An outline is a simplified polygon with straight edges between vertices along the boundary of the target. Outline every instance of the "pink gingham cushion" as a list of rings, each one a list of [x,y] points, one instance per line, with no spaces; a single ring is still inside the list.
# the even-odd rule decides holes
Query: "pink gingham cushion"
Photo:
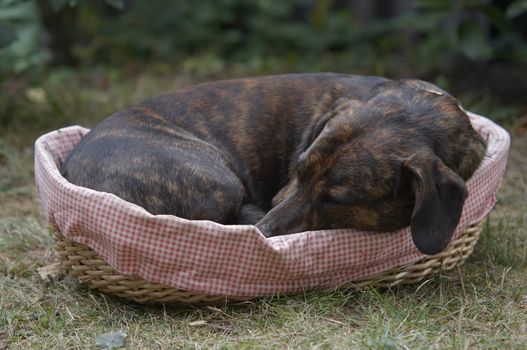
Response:
[[[210,221],[192,221],[169,215],[152,215],[142,208],[110,194],[73,185],[61,176],[58,167],[72,148],[90,130],[77,126],[72,126],[48,133],[37,139],[35,146],[35,173],[37,190],[43,212],[50,224],[71,240],[89,246],[120,273],[140,277],[148,281],[165,284],[182,290],[213,295],[248,297],[294,292],[315,288],[329,288],[398,266],[418,261],[425,256],[415,248],[408,228],[389,233],[374,233],[348,229],[313,231],[266,239],[255,226],[248,225],[238,226],[218,224]],[[495,197],[505,170],[510,140],[506,131],[486,118],[470,114],[473,125],[488,142],[487,154],[482,164],[467,184],[470,194],[465,204],[461,220],[454,235],[455,239],[468,226],[483,219],[495,204]]]

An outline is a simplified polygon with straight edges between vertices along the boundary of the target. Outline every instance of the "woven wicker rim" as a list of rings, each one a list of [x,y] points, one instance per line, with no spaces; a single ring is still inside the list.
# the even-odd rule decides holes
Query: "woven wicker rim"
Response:
[[[56,242],[56,253],[62,266],[70,275],[89,287],[100,291],[104,293],[111,294],[140,303],[214,303],[228,300],[235,301],[254,299],[249,297],[228,297],[217,295],[209,295],[181,290],[161,284],[153,283],[137,277],[119,274],[95,252],[85,245],[74,242],[66,238],[58,231],[53,231],[53,237]],[[446,250],[436,255],[427,257],[417,262],[395,268],[355,281],[346,283],[340,286],[344,288],[385,287],[391,287],[401,284],[415,283],[426,277],[442,271],[450,270],[462,263],[471,254],[483,228],[483,221],[468,227]]]

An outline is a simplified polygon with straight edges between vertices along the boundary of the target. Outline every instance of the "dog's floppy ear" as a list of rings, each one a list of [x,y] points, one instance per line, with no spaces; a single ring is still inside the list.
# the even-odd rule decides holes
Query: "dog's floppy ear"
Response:
[[[430,255],[437,254],[446,248],[460,220],[464,202],[468,194],[463,180],[453,171],[449,168],[432,152],[422,152],[412,156],[403,162],[403,176],[408,176],[411,187],[415,197],[415,204],[411,218],[411,232],[414,243],[421,252]]]

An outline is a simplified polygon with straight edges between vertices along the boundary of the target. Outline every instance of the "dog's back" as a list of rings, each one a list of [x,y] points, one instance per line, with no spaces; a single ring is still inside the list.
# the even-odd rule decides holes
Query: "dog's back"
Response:
[[[271,199],[287,181],[291,158],[308,124],[329,109],[335,101],[345,95],[355,99],[367,99],[372,88],[386,79],[328,73],[294,74],[222,81],[200,84],[175,92],[151,98],[133,107],[120,111],[104,120],[88,133],[67,158],[61,168],[63,174],[71,183],[101,191],[110,192],[139,205],[156,214],[173,214],[189,218],[205,218],[222,222],[233,222],[240,207],[236,205],[231,210],[214,212],[213,208],[224,208],[226,203],[252,202],[265,210],[270,209]],[[211,210],[197,210],[204,202]],[[216,193],[217,201],[210,195]]]

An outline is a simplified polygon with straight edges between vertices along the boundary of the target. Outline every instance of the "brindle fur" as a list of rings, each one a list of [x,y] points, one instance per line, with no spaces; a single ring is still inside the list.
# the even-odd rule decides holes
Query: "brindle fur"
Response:
[[[421,251],[431,254],[444,249],[459,219],[466,194],[464,183],[479,165],[485,152],[485,143],[475,131],[456,100],[432,84],[416,80],[389,80],[384,78],[325,73],[315,74],[292,74],[205,83],[153,98],[108,117],[87,134],[69,155],[62,166],[62,174],[72,183],[97,190],[109,192],[143,207],[153,214],[171,214],[190,219],[207,219],[226,224],[241,223],[256,224],[266,236],[319,229],[347,227],[377,231],[395,230],[411,224],[414,241]]]

